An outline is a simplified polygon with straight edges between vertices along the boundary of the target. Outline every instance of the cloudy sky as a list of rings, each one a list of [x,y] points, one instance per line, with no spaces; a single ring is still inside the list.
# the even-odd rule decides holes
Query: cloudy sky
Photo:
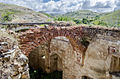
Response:
[[[82,10],[80,9],[85,10],[83,9],[91,10],[97,12],[108,12],[113,11],[119,9],[120,9],[120,0],[0,0],[0,2],[14,4],[30,8],[36,11],[43,11],[49,13],[64,13],[73,11],[78,10]]]

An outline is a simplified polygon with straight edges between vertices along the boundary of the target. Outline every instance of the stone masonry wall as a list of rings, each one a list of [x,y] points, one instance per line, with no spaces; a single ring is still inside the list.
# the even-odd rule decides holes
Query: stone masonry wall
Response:
[[[38,57],[39,57],[43,58],[44,62],[41,61],[45,65],[43,69],[48,72],[51,72],[55,70],[63,71],[63,79],[83,79],[83,77],[87,77],[91,79],[119,79],[120,77],[117,75],[115,74],[120,74],[119,72],[120,70],[120,40],[120,31],[118,30],[105,29],[99,28],[74,27],[72,28],[60,28],[62,29],[54,28],[51,29],[47,28],[48,29],[43,28],[38,30],[39,29],[32,29],[28,31],[22,33],[23,36],[20,36],[20,39],[22,39],[20,42],[23,47],[21,50],[29,45],[31,45],[32,48],[33,50],[36,45],[36,48],[38,43],[38,47],[39,46],[37,50],[39,50],[39,51],[33,54]],[[28,52],[26,48],[27,53],[26,51],[26,54],[29,54],[31,61],[32,59],[31,58],[33,53],[29,51]],[[38,60],[40,63],[40,58],[38,58],[37,62]],[[38,36],[39,37],[34,37],[34,36]],[[37,59],[34,56],[35,60]],[[41,65],[43,64],[39,64],[39,66]],[[26,41],[27,45],[25,43]],[[31,38],[33,39],[28,39]],[[87,41],[87,46],[86,44]]]
[[[108,29],[98,28],[88,27],[79,26],[75,27],[51,27],[37,28],[33,28],[23,32],[18,32],[19,38],[17,38],[15,34],[13,32],[1,30],[0,33],[0,79],[27,79],[31,78],[29,77],[28,58],[25,56],[28,56],[30,61],[30,65],[34,68],[38,68],[40,67],[45,71],[49,73],[55,71],[55,70],[62,71],[63,71],[63,79],[83,79],[83,77],[87,77],[91,79],[120,79],[119,75],[120,69],[120,30],[112,29]],[[19,45],[18,43],[16,39],[19,39]],[[20,45],[20,50],[19,48]]]
[[[86,53],[85,56],[84,64],[83,66],[81,62],[82,60],[82,55],[79,50],[73,50],[73,48],[69,40],[65,37],[57,37],[51,40],[50,45],[50,51],[48,51],[49,46],[46,44],[42,44],[38,49],[37,47],[38,52],[34,53],[36,56],[31,53],[30,53],[29,57],[30,55],[29,59],[35,61],[33,60],[37,60],[39,62],[35,62],[29,61],[32,63],[34,63],[34,66],[31,67],[40,67],[44,65],[39,63],[44,63],[45,67],[42,69],[47,70],[45,69],[49,67],[50,69],[49,71],[51,72],[56,70],[61,71],[63,71],[63,79],[82,79],[82,76],[86,76],[95,79],[119,79],[120,77],[109,73],[114,72],[119,72],[120,70],[120,41],[118,40],[114,40],[114,38],[110,37],[108,37],[97,35],[98,37],[94,41],[90,43],[85,53]],[[45,56],[45,58],[43,59],[42,58],[42,56]],[[106,39],[108,38],[111,38],[111,40]],[[42,60],[40,59],[45,60],[44,61],[40,61]],[[30,58],[33,57],[35,58]],[[113,50],[114,48],[114,52]]]

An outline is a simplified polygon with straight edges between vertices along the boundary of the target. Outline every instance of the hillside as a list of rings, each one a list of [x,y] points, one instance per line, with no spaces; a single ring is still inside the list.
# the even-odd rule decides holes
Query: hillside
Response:
[[[15,5],[10,4],[6,4],[0,3],[0,22],[42,22],[50,20],[52,18],[50,18],[44,14],[39,12],[36,12],[28,8],[23,7]]]
[[[113,26],[119,26],[120,28],[120,10],[118,10],[113,12],[112,12],[100,17],[99,20],[101,20],[107,23],[108,25]]]
[[[55,20],[60,21],[71,21],[77,24],[91,24],[89,25],[94,24],[91,22],[95,21],[100,17],[106,14],[107,13],[101,13],[93,12],[89,10],[80,10],[78,11],[71,12],[64,14],[55,16],[54,20],[57,21]],[[97,25],[97,24],[96,23],[96,25]]]
[[[91,19],[89,18],[94,18],[96,16],[101,14],[99,13],[94,12],[87,10],[78,10],[80,11],[69,12],[65,14],[61,15],[64,16],[65,16],[78,19],[88,18]]]
[[[71,12],[61,15],[57,15],[55,19],[55,20],[62,21],[68,21],[72,20],[73,21],[77,24],[83,24],[94,25],[98,25],[110,27],[120,27],[120,10],[114,11],[115,12],[102,13],[98,13],[87,10],[78,10],[80,11]]]

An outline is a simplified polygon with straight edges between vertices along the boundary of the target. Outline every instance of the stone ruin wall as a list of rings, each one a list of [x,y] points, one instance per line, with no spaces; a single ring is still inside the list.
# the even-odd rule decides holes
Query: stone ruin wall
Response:
[[[42,64],[43,69],[46,71],[49,66],[51,73],[54,70],[63,71],[63,79],[82,79],[82,76],[87,76],[94,79],[119,79],[120,77],[118,77],[115,75],[108,74],[111,72],[118,71],[120,70],[120,61],[119,63],[120,57],[120,41],[110,41],[102,39],[97,39],[90,43],[86,51],[85,59],[84,61],[84,65],[82,65],[82,61],[80,52],[78,51],[73,50],[73,48],[68,39],[64,37],[58,37],[54,39],[52,39],[50,46],[50,54],[48,55],[49,51],[48,50],[48,44],[43,44],[39,46],[36,50],[36,51],[30,53],[30,59],[29,57],[32,67],[37,67],[37,68],[41,66],[41,64],[35,64],[35,63],[41,63],[41,59],[43,60],[44,66]],[[57,64],[55,64],[56,60],[55,61],[53,56],[57,54],[58,58],[57,60]],[[115,60],[117,64],[117,65],[112,64],[114,61],[114,57],[118,58]],[[112,48],[114,48],[115,47],[116,52],[112,52]],[[44,59],[43,56],[46,56],[47,58]],[[48,61],[52,64],[47,64],[48,62]],[[102,38],[105,36],[101,36]],[[110,47],[111,49],[111,50],[109,49]],[[47,56],[51,57],[49,58]],[[33,58],[34,60],[32,60]],[[36,59],[36,62],[35,61]],[[53,64],[55,65],[52,65]],[[112,68],[114,69],[111,69]],[[33,62],[34,61],[34,63]]]
[[[90,79],[120,79],[120,78],[116,73],[120,71],[120,31],[118,30],[112,30],[93,28],[82,28],[76,27],[78,28],[67,29],[65,28],[61,29],[61,33],[57,32],[56,28],[51,29],[47,28],[43,28],[39,31],[39,29],[33,29],[28,31],[24,33],[19,33],[24,35],[23,36],[18,34],[20,36],[19,43],[15,40],[16,38],[11,32],[7,32],[10,33],[9,35],[3,31],[1,31],[0,41],[1,45],[0,51],[0,77],[3,79],[9,78],[10,79],[29,79],[29,77],[28,58],[29,58],[31,67],[36,68],[36,69],[40,67],[45,71],[49,73],[55,71],[53,70],[63,71],[63,79],[82,79],[82,77],[86,76]],[[81,41],[85,42],[80,38],[85,38],[90,43],[86,45],[81,42],[79,41]],[[49,37],[47,35],[51,36],[49,41],[48,38],[44,38],[44,36],[47,37]],[[44,34],[39,39],[39,34]],[[10,40],[4,40],[2,39],[3,37],[8,39]],[[54,35],[55,33],[59,33],[61,35]],[[6,47],[7,45],[9,49],[7,50],[3,50],[7,48]],[[28,59],[24,54],[23,56],[23,53],[27,55]],[[43,43],[39,44],[39,41]],[[19,45],[21,46],[19,50]],[[38,41],[38,43],[36,42],[34,41]],[[44,32],[39,32],[41,31],[43,31]],[[69,36],[67,35],[72,34]],[[70,37],[71,35],[71,38],[67,38]],[[70,39],[73,38],[74,40]],[[73,41],[76,40],[77,38],[77,41]],[[48,34],[51,33],[50,35]],[[32,39],[27,39],[30,38]],[[31,49],[33,50],[28,50]]]
[[[87,37],[87,39],[89,42],[89,44],[86,50],[83,58],[83,51],[79,50],[76,46],[75,48],[73,43],[72,45],[72,41],[65,36],[59,36],[54,38],[49,42],[44,43],[39,46],[39,47],[29,54],[29,57],[32,67],[37,68],[42,66],[43,67],[42,69],[47,72],[51,72],[55,70],[62,71],[63,71],[63,79],[82,79],[83,76],[86,76],[91,79],[120,79],[119,73],[118,73],[120,70],[120,39],[119,35],[120,33],[119,31],[115,32],[114,30],[107,30],[106,32],[106,29],[100,30],[98,29],[92,31],[90,32],[91,29],[88,28],[87,30],[85,29],[84,28],[84,32],[88,32],[85,37]],[[97,30],[98,33],[94,33],[96,30]],[[31,59],[35,59],[37,61],[35,62],[34,60]],[[41,64],[35,64],[36,63],[43,63]],[[80,41],[81,41],[81,39],[77,40]],[[93,33],[92,35],[91,32],[93,32]],[[43,62],[39,61],[42,60]],[[34,61],[34,63],[32,62]],[[89,35],[91,36],[88,36]]]

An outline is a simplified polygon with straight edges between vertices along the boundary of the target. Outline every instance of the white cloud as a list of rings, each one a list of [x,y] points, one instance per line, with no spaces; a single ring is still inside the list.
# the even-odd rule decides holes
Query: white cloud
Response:
[[[56,1],[52,0],[48,0],[48,1],[46,0],[44,1],[44,0],[0,0],[0,2],[8,3],[12,4],[16,4],[18,5],[27,7],[37,11],[44,11],[50,13],[64,13],[77,10],[83,9],[87,9],[98,12],[106,12],[113,11],[115,9],[120,9],[120,0],[60,0],[58,1],[54,0]],[[45,2],[46,1],[46,4]]]

